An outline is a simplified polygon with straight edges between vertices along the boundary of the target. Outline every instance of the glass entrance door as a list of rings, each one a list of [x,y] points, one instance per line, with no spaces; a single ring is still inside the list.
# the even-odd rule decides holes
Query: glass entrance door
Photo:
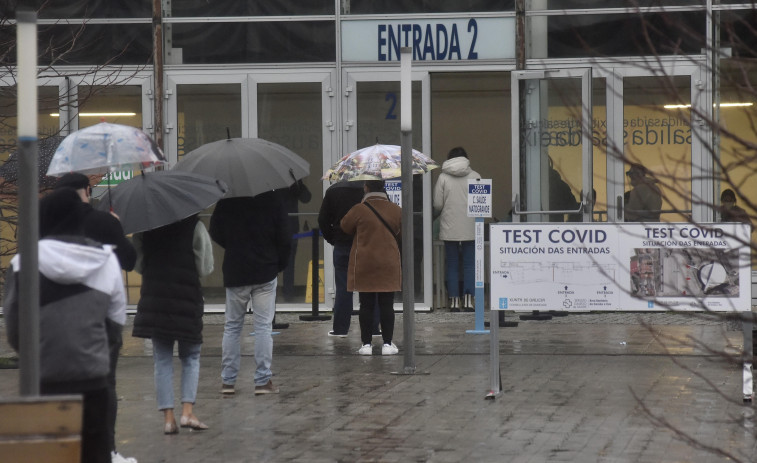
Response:
[[[703,155],[705,141],[707,137],[702,119],[709,113],[704,103],[702,90],[696,85],[700,70],[694,66],[670,66],[657,73],[635,67],[615,69],[607,76],[607,198],[608,220],[631,222],[664,222],[709,221],[711,213],[705,205],[712,204],[712,159]],[[659,197],[652,201],[642,201],[636,192],[640,184]]]
[[[512,117],[513,122],[513,220],[526,222],[603,221],[613,222],[634,221],[656,222],[711,221],[711,213],[705,205],[713,203],[712,159],[704,155],[706,107],[702,91],[696,83],[702,79],[696,66],[668,65],[657,73],[630,65],[624,68],[602,68],[594,76],[586,69],[516,71],[512,73],[513,91]],[[655,204],[643,204],[631,193],[640,182],[648,183],[660,198]]]
[[[591,192],[593,188],[593,176],[592,141],[590,136],[592,116],[591,89],[591,69],[581,69],[533,71],[516,71],[512,73],[512,121],[518,121],[512,136],[513,222],[573,222],[592,221],[592,203],[584,192]]]
[[[289,202],[290,227],[293,234],[291,258],[287,269],[278,276],[277,304],[282,309],[299,310],[310,307],[312,294],[310,272],[313,256],[309,231],[317,226],[317,216],[323,194],[323,183],[320,179],[325,169],[325,159],[330,161],[335,139],[332,120],[335,106],[333,99],[333,72],[319,70],[311,72],[295,73],[290,71],[203,75],[181,72],[169,74],[166,134],[169,161],[174,164],[191,151],[206,143],[226,138],[262,138],[287,147],[310,163],[310,174],[297,185],[298,194]],[[214,245],[215,271],[202,279],[204,294],[210,310],[221,310],[225,297],[222,274],[223,249]],[[213,208],[199,215],[207,226]],[[323,259],[323,246],[319,245],[319,261]],[[324,303],[324,290],[320,289],[319,300]]]
[[[400,98],[400,78],[399,71],[381,69],[373,72],[361,70],[343,73],[343,93],[346,97],[342,108],[344,132],[342,155],[378,143],[382,144],[401,145],[400,118],[401,111]],[[415,176],[413,182],[413,199],[415,268],[414,272],[415,294],[416,304],[425,307],[430,307],[432,302],[431,255],[431,183],[430,174]],[[412,108],[413,148],[430,155],[429,100],[429,79],[427,73],[414,73],[412,85]]]

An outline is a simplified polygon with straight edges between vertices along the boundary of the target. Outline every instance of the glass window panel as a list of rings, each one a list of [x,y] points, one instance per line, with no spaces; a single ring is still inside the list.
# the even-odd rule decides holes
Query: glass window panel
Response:
[[[227,63],[296,62],[312,62],[335,61],[335,22],[331,21],[244,23],[217,23],[173,24],[172,47],[182,49],[183,64]]]
[[[334,14],[335,4],[333,0],[292,0],[258,1],[220,0],[209,1],[205,0],[175,0],[170,5],[170,15],[174,17],[204,17],[239,16],[279,16],[302,15],[325,15]]]
[[[639,8],[669,6],[687,6],[706,5],[706,1],[702,0],[548,0],[547,9],[594,9],[617,8]],[[528,0],[533,4],[528,8],[533,9],[542,8],[543,0]]]
[[[431,135],[432,157],[441,164],[447,159],[447,155],[452,148],[460,146],[466,150],[471,163],[471,167],[485,178],[491,178],[494,190],[493,199],[493,221],[505,220],[511,210],[511,165],[510,148],[511,144],[510,125],[510,74],[505,72],[495,72],[485,73],[431,73]],[[432,171],[433,184],[438,177],[440,168]]]
[[[593,207],[592,222],[604,222],[608,221],[607,180],[607,128],[606,105],[606,78],[594,78],[592,82],[592,116],[593,174]],[[579,200],[583,195],[583,191],[579,190]]]
[[[152,56],[152,26],[148,24],[89,24],[84,26],[66,25],[39,25],[39,64],[60,66],[65,65],[101,65],[105,63],[113,65],[144,64],[151,62]],[[0,33],[0,44],[11,39],[15,42],[15,28],[1,28]],[[14,53],[4,57],[8,64],[15,64],[16,57]]]
[[[15,86],[2,86],[0,90],[0,163],[5,161],[10,154],[17,149],[17,95]],[[60,124],[57,116],[58,110],[58,87],[45,86],[38,88],[38,135],[40,139],[60,133]]]
[[[553,16],[548,17],[548,57],[553,58],[570,58],[586,56],[664,55],[699,54],[705,45],[704,27],[706,14],[702,12],[647,14],[641,16],[633,14],[623,15],[595,15]]]
[[[413,13],[466,13],[479,12],[514,11],[514,0],[387,0],[382,1],[368,0],[349,0],[342,3],[342,14],[390,14]]]
[[[357,82],[357,139],[358,149],[379,143],[384,144],[401,145],[400,121],[401,107],[400,83],[396,81],[388,82]],[[416,303],[423,300],[423,225],[422,220],[423,200],[422,179],[419,174],[413,177],[413,197],[415,269],[414,278]],[[415,80],[412,84],[412,122],[413,132],[412,143],[414,149],[422,151],[422,127],[421,82]]]
[[[720,29],[720,48],[730,48],[733,57],[752,58],[757,57],[757,30],[754,28],[757,23],[757,9],[752,9],[748,11],[725,11],[716,13],[716,17],[719,16],[721,24]]]
[[[312,299],[306,297],[313,280],[309,277],[314,259],[312,249],[312,236],[308,236],[307,232],[318,227],[317,219],[321,204],[323,183],[320,178],[323,159],[322,91],[320,82],[311,83],[272,83],[258,84],[258,137],[283,145],[290,149],[310,163],[311,173],[302,182],[292,189],[282,191],[290,213],[290,230],[293,234],[291,252],[289,264],[278,280],[281,287],[277,294],[279,300],[285,302],[312,303]],[[319,238],[318,261],[323,261],[323,240]],[[324,301],[323,289],[319,289],[319,300]]]
[[[186,154],[204,144],[221,139],[227,138],[227,129],[232,139],[242,137],[241,116],[241,84],[233,84],[185,84],[177,85],[177,109],[178,117],[176,134],[179,160]]]
[[[102,121],[142,128],[142,103],[141,86],[78,86],[79,129],[95,125]],[[92,204],[96,205],[99,201],[107,201],[108,185],[115,185],[134,176],[131,170],[115,170],[93,188]],[[136,304],[139,299],[141,284],[141,276],[136,271],[124,272],[124,279],[127,295],[127,303]]]
[[[0,252],[0,268],[7,269],[10,260],[17,251],[17,235],[18,213],[17,189],[15,183],[10,183],[0,176],[0,213],[2,220],[0,227],[0,243],[2,243],[2,252]],[[17,92],[15,86],[1,86],[0,91],[0,164],[4,163],[10,154],[17,150]],[[50,115],[58,112],[58,86],[38,87],[38,135],[40,139],[59,133],[59,122],[57,118]]]
[[[89,127],[102,121],[142,128],[142,86],[78,86],[79,128]]]
[[[737,60],[727,60],[723,64],[720,80],[721,84],[720,97],[721,105],[719,113],[720,119],[717,124],[719,139],[720,159],[716,160],[718,185],[714,194],[715,204],[719,205],[720,195],[724,189],[732,189],[736,194],[738,206],[744,209],[753,220],[757,215],[757,161],[754,148],[757,143],[757,73],[757,64]],[[746,106],[732,106],[728,103],[751,104]],[[753,234],[757,231],[753,226]]]
[[[520,183],[521,209],[531,211],[578,211],[579,204],[578,200],[582,182],[582,138],[581,123],[582,111],[581,78],[560,78],[556,79],[537,79],[521,81],[522,86],[524,119],[520,125]],[[521,217],[525,222],[546,221],[552,222],[581,221],[580,215],[563,212],[554,212],[549,214],[529,214]]]
[[[241,84],[234,83],[230,84],[180,84],[176,86],[177,98],[177,128],[174,132],[177,139],[177,148],[178,160],[188,153],[204,144],[229,137],[234,138],[242,137],[241,106]],[[218,304],[225,302],[225,296],[222,275],[223,249],[213,242],[213,251],[215,263],[213,272],[202,279],[203,293],[207,303]],[[212,207],[200,214],[200,218],[208,229]]]
[[[642,165],[650,172],[648,181],[660,188],[662,198],[662,207],[659,222],[675,222],[688,221],[691,215],[692,202],[691,175],[691,108],[685,106],[691,104],[691,84],[689,76],[661,77],[629,77],[624,79],[623,111],[624,125],[624,160],[628,163],[638,163]],[[625,180],[626,202],[628,201],[628,192],[634,187],[627,174]],[[639,213],[626,206],[625,214],[626,220]]]
[[[37,10],[40,19],[53,18],[150,18],[152,14],[152,0],[32,0],[16,1],[12,0],[12,3],[24,4]]]

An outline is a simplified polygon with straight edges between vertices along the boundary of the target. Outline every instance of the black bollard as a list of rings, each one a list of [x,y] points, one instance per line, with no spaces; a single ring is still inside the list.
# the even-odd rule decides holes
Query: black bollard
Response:
[[[324,315],[319,315],[319,261],[319,238],[320,232],[318,228],[314,228],[311,230],[312,236],[312,264],[311,268],[312,308],[312,315],[301,315],[299,318],[304,321],[319,321],[330,320],[332,316]]]

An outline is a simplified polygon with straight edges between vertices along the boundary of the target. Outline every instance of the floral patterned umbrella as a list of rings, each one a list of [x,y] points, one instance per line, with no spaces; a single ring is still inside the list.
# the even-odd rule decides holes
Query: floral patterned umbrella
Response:
[[[348,180],[352,181],[389,179],[401,177],[401,147],[397,145],[387,145],[378,144],[355,151],[345,156],[324,174],[323,180],[337,181]],[[422,174],[440,166],[433,159],[416,150],[412,150],[412,174]]]

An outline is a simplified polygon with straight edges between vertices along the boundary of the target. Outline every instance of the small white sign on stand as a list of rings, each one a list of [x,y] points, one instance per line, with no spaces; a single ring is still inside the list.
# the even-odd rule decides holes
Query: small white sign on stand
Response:
[[[484,250],[484,218],[492,217],[492,179],[469,179],[468,184],[468,193],[467,216],[476,218],[475,231],[475,329],[466,331],[470,333],[481,334],[488,333],[488,330],[484,330],[484,285],[485,273]]]
[[[402,184],[401,180],[386,180],[385,183],[385,190],[388,196],[390,201],[394,203],[400,207],[402,207]]]

